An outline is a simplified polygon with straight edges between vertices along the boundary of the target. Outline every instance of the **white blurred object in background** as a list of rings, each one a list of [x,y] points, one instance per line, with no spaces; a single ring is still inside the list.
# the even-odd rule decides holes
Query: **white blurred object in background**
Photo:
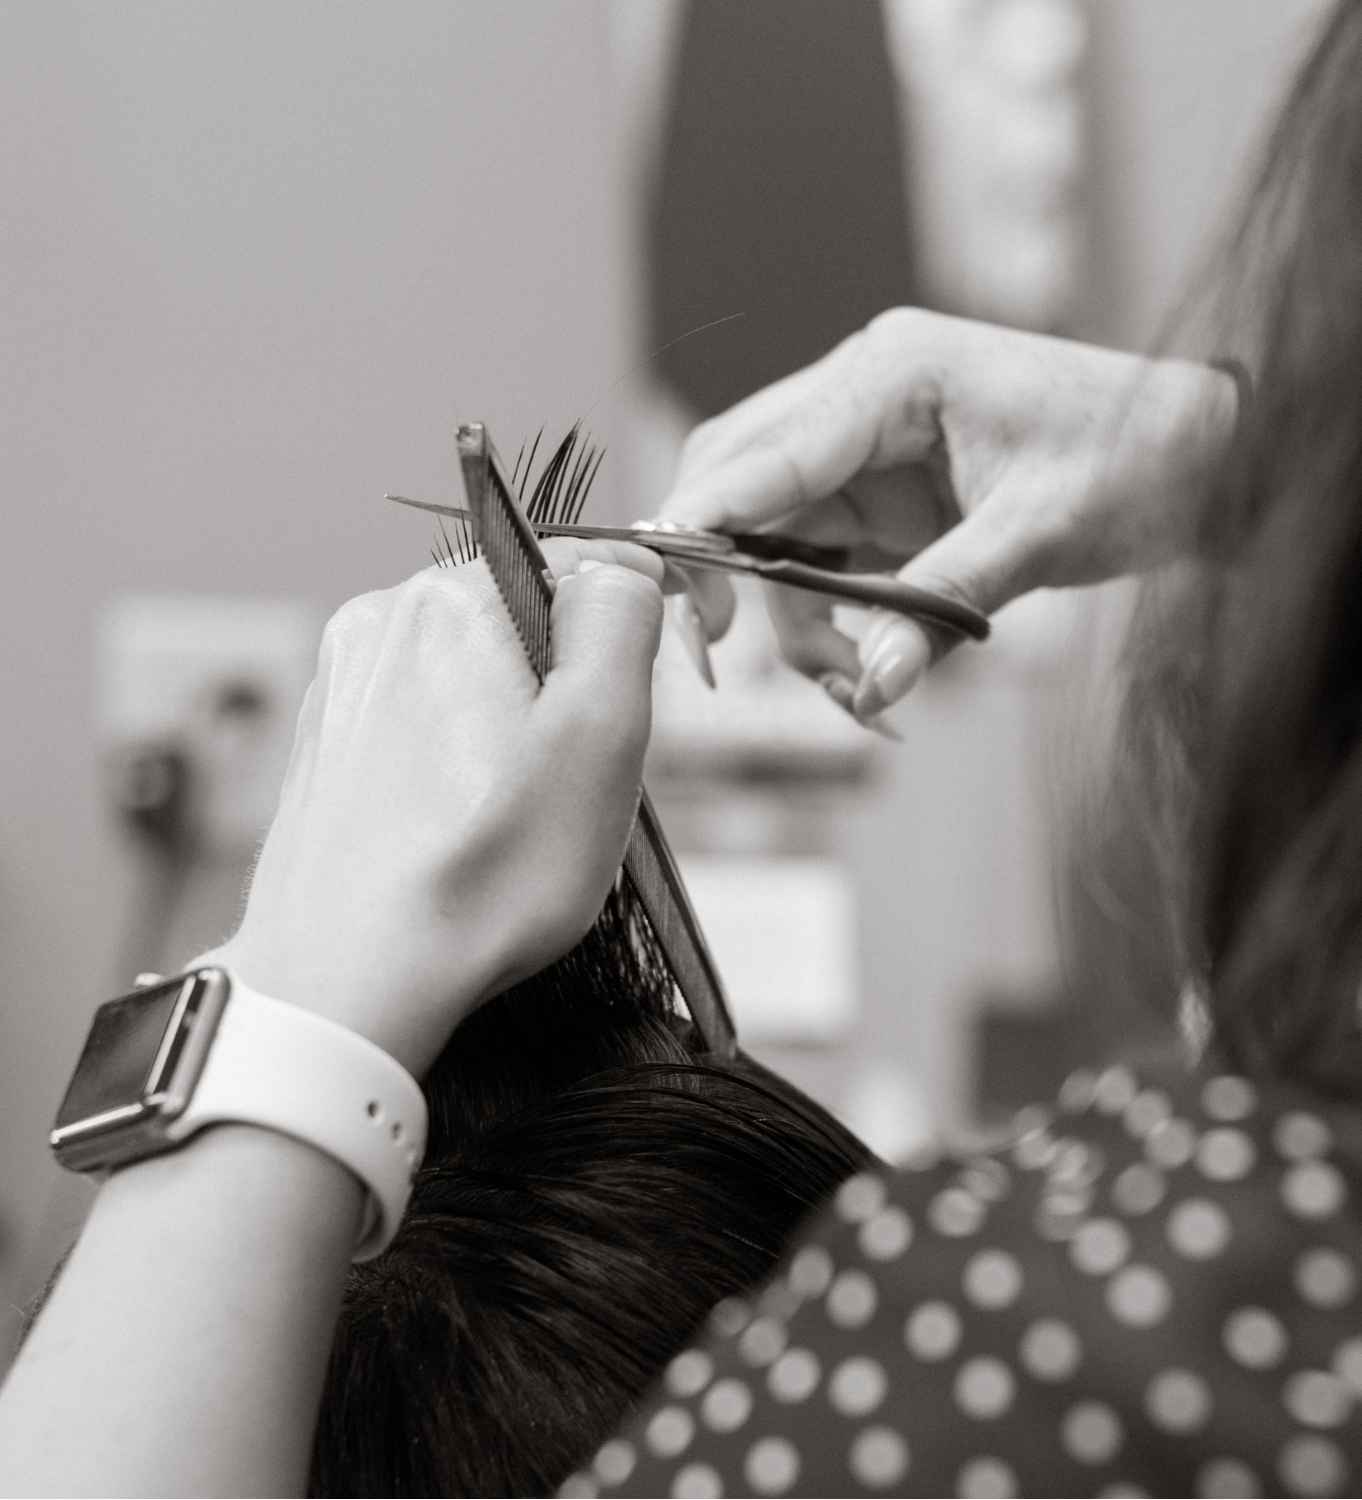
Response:
[[[957,311],[1032,328],[1071,328],[1084,290],[1086,132],[1082,75],[1089,23],[1079,0],[886,0],[885,13],[892,62],[898,75],[908,141],[914,242],[934,303]]]
[[[315,608],[297,601],[186,595],[132,594],[114,598],[99,621],[96,651],[97,732],[105,755],[124,765],[146,752],[172,750],[185,761],[191,789],[188,810],[194,847],[202,857],[249,857],[269,826],[290,752],[297,714],[314,666],[320,623]]]
[[[680,856],[681,869],[732,1001],[739,1038],[746,1045],[767,1043],[831,1045],[844,1039],[855,1023],[860,1005],[855,895],[846,871],[834,859],[777,855],[687,854]]]

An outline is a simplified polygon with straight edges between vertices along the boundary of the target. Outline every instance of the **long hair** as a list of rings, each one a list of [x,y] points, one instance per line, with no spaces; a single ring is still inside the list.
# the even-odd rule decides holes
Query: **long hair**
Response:
[[[742,1054],[730,1062],[702,1054],[692,1025],[671,1011],[667,975],[627,899],[616,894],[584,943],[548,971],[489,1003],[460,1026],[426,1081],[432,1138],[403,1227],[382,1257],[351,1269],[321,1405],[309,1489],[320,1495],[545,1494],[586,1462],[717,1302],[766,1280],[798,1224],[839,1182],[872,1159],[868,1150],[819,1106]]]
[[[1214,261],[1209,352],[1233,353],[1251,370],[1254,386],[1229,463],[1202,499],[1200,560],[1151,582],[1137,612],[1129,655],[1131,685],[1120,737],[1152,811],[1182,960],[1207,1011],[1213,1046],[1224,1061],[1250,1073],[1286,1075],[1327,1091],[1357,1094],[1362,1078],[1356,999],[1362,967],[1362,354],[1362,5],[1343,0],[1296,79],[1237,228]]]

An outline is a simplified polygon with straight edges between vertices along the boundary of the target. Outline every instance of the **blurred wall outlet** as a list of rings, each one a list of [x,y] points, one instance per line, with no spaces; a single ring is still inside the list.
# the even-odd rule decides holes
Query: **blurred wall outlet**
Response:
[[[111,773],[111,798],[125,810],[140,796],[155,798],[156,786],[136,784],[137,778],[154,779],[166,755],[179,756],[186,770],[184,811],[197,855],[231,859],[251,852],[272,818],[292,742],[297,713],[313,671],[321,621],[315,608],[302,602],[230,597],[136,594],[114,598],[100,619],[96,644],[97,734]]]

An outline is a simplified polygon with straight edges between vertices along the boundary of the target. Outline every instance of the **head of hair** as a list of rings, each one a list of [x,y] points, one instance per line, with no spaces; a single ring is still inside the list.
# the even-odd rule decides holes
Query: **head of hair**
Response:
[[[352,1268],[334,1343],[314,1449],[310,1491],[326,1495],[551,1493],[591,1456],[720,1300],[759,1284],[774,1270],[795,1227],[840,1181],[871,1159],[867,1149],[814,1102],[743,1054],[726,1061],[698,1052],[693,1027],[672,1010],[669,981],[628,897],[616,894],[584,943],[549,970],[486,1005],[461,1025],[425,1083],[432,1118],[430,1144],[402,1229],[383,1256]]]
[[[1135,622],[1123,740],[1170,879],[1170,920],[1184,968],[1196,981],[1219,1060],[1247,1072],[1289,1077],[1327,1091],[1357,1094],[1362,1078],[1357,986],[1362,978],[1362,92],[1362,5],[1339,3],[1295,82],[1237,226],[1212,263],[1198,336],[1209,350],[1242,358],[1255,385],[1229,462],[1201,499],[1201,560],[1152,582]]]

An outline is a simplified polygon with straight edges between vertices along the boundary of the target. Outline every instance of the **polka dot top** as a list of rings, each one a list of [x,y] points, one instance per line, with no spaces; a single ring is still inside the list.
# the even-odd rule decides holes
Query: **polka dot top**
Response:
[[[1055,1112],[1025,1111],[1007,1145],[987,1155],[922,1157],[895,1171],[851,1177],[796,1244],[773,1281],[750,1301],[723,1302],[624,1430],[559,1491],[563,1496],[878,1495],[1355,1495],[1362,1492],[1362,1307],[1358,1282],[1362,1117],[1284,1089],[1267,1097],[1236,1076],[1136,1075],[1116,1067],[1068,1079]]]

